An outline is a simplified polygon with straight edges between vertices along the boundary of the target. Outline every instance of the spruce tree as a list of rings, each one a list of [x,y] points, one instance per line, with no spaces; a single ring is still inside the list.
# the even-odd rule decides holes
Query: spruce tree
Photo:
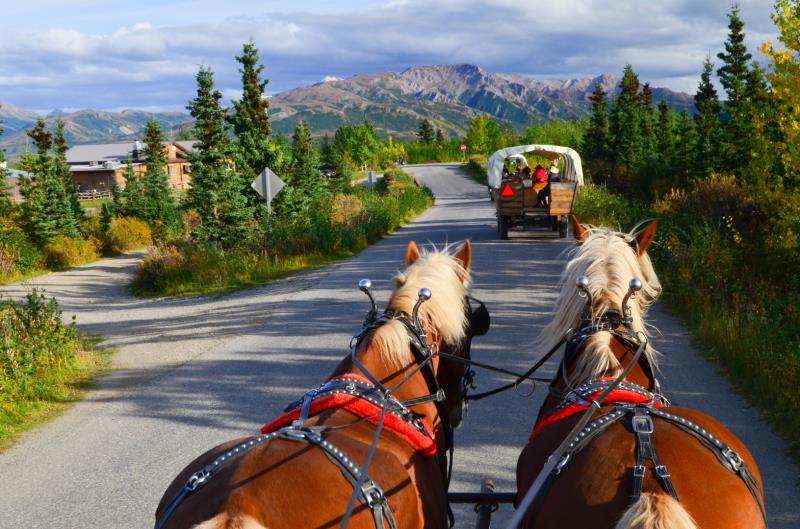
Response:
[[[744,43],[745,35],[743,31],[744,23],[740,17],[738,4],[734,4],[729,14],[728,38],[725,44],[725,52],[718,53],[717,57],[722,60],[722,65],[717,71],[720,82],[726,91],[727,97],[724,107],[727,117],[723,127],[720,164],[723,169],[734,172],[739,177],[743,176],[745,167],[749,166],[752,129],[751,115],[749,104],[747,81],[750,73],[748,64],[752,57]]]
[[[0,149],[0,217],[4,217],[12,210],[13,206],[11,198],[11,186],[8,180],[9,174],[6,168],[7,161],[4,149]],[[0,120],[0,135],[1,137],[4,131],[2,125],[2,120]]]
[[[600,84],[598,83],[589,98],[592,105],[592,114],[590,119],[589,126],[584,137],[582,149],[582,155],[589,162],[594,162],[608,159],[608,105],[606,97],[607,95]]]
[[[327,132],[322,139],[320,147],[320,166],[324,168],[333,168],[334,164],[334,155],[333,146],[330,138]]]
[[[713,65],[709,57],[703,62],[703,70],[696,94],[694,96],[695,106],[697,113],[694,117],[695,127],[697,138],[694,157],[696,163],[694,173],[699,176],[705,176],[719,169],[720,136],[721,130],[721,105],[715,88],[711,80]]]
[[[236,136],[237,160],[237,169],[241,177],[241,190],[251,203],[256,203],[261,200],[249,185],[266,166],[274,170],[275,149],[270,142],[271,126],[268,115],[269,103],[265,96],[265,89],[269,81],[260,79],[265,66],[259,63],[259,52],[252,41],[243,45],[242,55],[235,58],[241,65],[240,70],[243,90],[241,101],[233,101],[233,110],[228,119]]]
[[[124,201],[118,214],[122,216],[130,216],[144,219],[146,215],[142,185],[135,172],[132,160],[128,158],[124,175],[125,181],[125,187],[121,194]]]
[[[234,149],[225,118],[225,112],[220,103],[222,94],[214,88],[213,73],[210,68],[201,67],[197,75],[197,97],[189,102],[187,108],[195,119],[194,135],[198,142],[191,157],[192,167],[192,180],[188,195],[188,204],[198,212],[201,222],[194,234],[197,238],[226,245],[232,245],[242,240],[246,233],[248,220],[252,219],[253,211],[248,205],[242,192],[241,179],[233,164]]]
[[[429,120],[425,118],[426,119],[421,120],[419,124],[417,135],[421,143],[428,145],[432,144],[435,140],[435,133],[434,129]]]
[[[56,131],[53,139],[54,145],[54,159],[55,169],[57,176],[62,179],[64,188],[74,217],[77,222],[83,222],[86,217],[77,195],[77,186],[72,175],[70,168],[67,162],[66,154],[69,148],[66,142],[65,133],[65,122],[59,117],[56,122]]]
[[[654,98],[649,82],[646,82],[643,86],[640,94],[641,106],[641,121],[642,143],[642,161],[651,163],[657,159],[658,155],[656,147],[655,126],[657,118],[657,113],[653,108]]]
[[[609,124],[609,144],[611,157],[615,167],[623,165],[630,169],[637,169],[642,161],[643,143],[641,127],[643,110],[641,97],[639,93],[639,81],[630,64],[627,64],[624,69],[623,77],[620,83],[620,95],[612,102]]]
[[[295,187],[306,189],[311,194],[320,187],[321,182],[316,159],[313,142],[310,130],[304,120],[300,121],[296,127],[292,137],[292,142],[291,146],[293,159],[290,176],[289,184]]]
[[[168,158],[165,152],[163,132],[154,117],[148,121],[145,130],[145,170],[141,184],[143,204],[143,219],[151,223],[161,223],[170,231],[175,232],[180,229],[181,221],[177,203],[172,193],[166,170]]]
[[[46,130],[44,120],[39,117],[33,129],[27,132],[36,149],[36,155],[32,158],[30,169],[33,174],[31,178],[21,179],[20,190],[25,200],[22,205],[25,225],[30,237],[40,243],[48,242],[58,235],[78,237],[78,225],[73,213],[70,202],[64,187],[64,182],[57,170],[51,152],[53,145],[53,134]]]
[[[440,129],[436,129],[436,144],[440,147],[444,146],[446,140],[442,130]]]
[[[695,162],[694,153],[695,155],[696,133],[694,123],[689,114],[688,109],[684,109],[679,115],[676,124],[676,130],[675,147],[672,165],[670,169],[675,186],[682,189],[687,189],[694,176]]]

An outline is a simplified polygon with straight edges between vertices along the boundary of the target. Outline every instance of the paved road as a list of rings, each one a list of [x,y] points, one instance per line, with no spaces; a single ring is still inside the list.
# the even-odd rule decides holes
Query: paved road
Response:
[[[115,370],[83,401],[61,417],[26,436],[17,446],[0,455],[0,529],[151,528],[156,503],[171,478],[197,454],[225,440],[252,433],[304,389],[317,385],[346,351],[349,335],[356,330],[368,304],[354,286],[361,277],[371,277],[381,299],[387,299],[390,275],[401,267],[407,241],[456,242],[468,237],[474,242],[474,294],[487,302],[495,321],[489,335],[475,342],[474,357],[518,368],[528,365],[536,352],[532,339],[545,323],[556,294],[555,281],[564,265],[561,253],[569,243],[549,236],[528,236],[503,242],[496,240],[493,211],[483,188],[464,177],[456,166],[423,166],[408,168],[437,194],[437,205],[402,230],[351,259],[261,287],[221,297],[173,300],[139,300],[131,297],[125,287],[137,256],[116,258],[30,281],[58,298],[67,315],[76,314],[81,329],[107,337],[107,343],[119,348],[114,358]],[[682,326],[656,306],[651,319],[664,335],[655,341],[663,354],[664,384],[675,401],[704,410],[728,425],[753,450],[765,478],[772,529],[800,527],[800,493],[797,488],[798,468],[784,457],[784,446],[748,404],[733,393],[730,385],[696,352]],[[493,477],[502,491],[512,488],[516,457],[524,444],[543,393],[541,389],[530,399],[512,393],[475,404],[457,438],[454,490],[473,490],[483,477]],[[472,527],[474,513],[459,509],[459,527]],[[480,372],[478,382],[484,389],[501,380]],[[508,519],[506,507],[497,519]],[[5,289],[20,294],[20,286]]]

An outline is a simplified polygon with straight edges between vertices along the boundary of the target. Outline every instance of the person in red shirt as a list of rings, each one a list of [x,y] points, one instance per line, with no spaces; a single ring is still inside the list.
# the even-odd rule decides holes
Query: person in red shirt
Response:
[[[533,173],[533,178],[536,183],[548,183],[548,177],[547,173],[540,164],[537,164]]]

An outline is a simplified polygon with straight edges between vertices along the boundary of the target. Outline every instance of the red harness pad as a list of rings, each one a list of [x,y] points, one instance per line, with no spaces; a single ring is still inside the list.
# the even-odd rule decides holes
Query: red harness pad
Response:
[[[381,408],[373,403],[354,395],[338,394],[334,393],[312,400],[309,412],[309,417],[313,416],[330,409],[343,409],[375,425],[379,423]],[[424,457],[434,457],[438,453],[434,435],[425,421],[421,421],[428,435],[425,435],[401,418],[390,413],[386,413],[384,421],[384,428],[392,431],[404,438]],[[289,425],[300,416],[301,411],[299,407],[283,414],[261,428],[261,434],[268,434]],[[357,375],[349,374],[333,379],[356,379],[364,383],[372,385],[365,379]]]
[[[549,426],[559,421],[589,408],[590,406],[574,402],[558,409],[553,413],[542,418],[535,426],[529,437],[529,442],[533,440],[540,432]],[[602,404],[639,404],[652,403],[656,407],[663,407],[662,403],[658,401],[652,402],[651,398],[633,391],[622,389],[614,389],[606,398]],[[586,400],[592,400],[600,396],[605,391],[601,389],[587,396]]]

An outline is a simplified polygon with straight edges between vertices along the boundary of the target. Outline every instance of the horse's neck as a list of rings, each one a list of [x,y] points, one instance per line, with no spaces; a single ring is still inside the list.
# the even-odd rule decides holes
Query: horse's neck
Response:
[[[652,391],[656,388],[656,382],[653,377],[654,374],[644,367],[648,361],[644,352],[636,364],[628,375],[623,379],[627,382],[635,384]],[[547,413],[561,403],[564,397],[570,390],[559,371],[559,375],[553,381],[550,387],[550,391],[541,409],[543,413]],[[612,350],[623,370],[632,360],[636,352],[623,345],[616,339],[612,339]],[[591,381],[583,381],[571,382],[572,386],[576,387]],[[572,371],[572,364],[566,367],[567,375]],[[611,377],[613,374],[607,374],[603,376]],[[575,358],[577,359],[581,353],[578,353]]]
[[[417,365],[410,350],[407,353],[407,361],[400,369],[390,367],[378,351],[374,351],[372,347],[368,347],[358,353],[358,360],[366,371],[385,386],[390,389],[402,381]],[[401,402],[428,395],[434,389],[429,387],[421,370],[420,369],[392,392],[393,397]],[[435,428],[440,424],[436,406],[430,402],[420,405],[411,407],[415,412],[424,416],[429,425]],[[339,365],[331,376],[337,376],[347,374],[365,375],[362,369],[353,363],[351,357],[347,356]],[[422,369],[429,369],[427,366]]]

